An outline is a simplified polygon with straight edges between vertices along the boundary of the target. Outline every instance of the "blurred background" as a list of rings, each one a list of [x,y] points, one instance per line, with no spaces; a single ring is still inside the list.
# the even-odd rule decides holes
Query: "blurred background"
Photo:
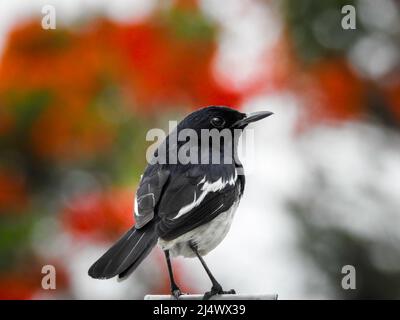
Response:
[[[134,192],[145,165],[146,133],[150,128],[168,128],[168,120],[179,120],[187,113],[202,106],[223,104],[245,111],[272,110],[276,115],[254,127],[256,139],[256,161],[251,162],[245,193],[230,232],[221,245],[205,258],[225,289],[235,288],[238,293],[278,293],[280,299],[317,299],[400,298],[400,4],[394,0],[280,0],[230,0],[229,5],[218,0],[30,0],[0,0],[0,299],[142,299],[146,293],[167,294],[170,288],[162,250],[156,249],[131,277],[123,282],[93,280],[87,276],[88,267],[134,222],[132,212]],[[202,293],[210,288],[209,281],[198,260],[177,258],[174,262],[178,282],[185,291]],[[55,265],[57,274],[56,290],[42,290],[42,265]],[[343,30],[341,9],[346,3],[356,7],[356,30]],[[48,4],[56,7],[56,30],[41,29],[42,7]],[[356,290],[342,290],[343,265],[353,265],[356,270]]]

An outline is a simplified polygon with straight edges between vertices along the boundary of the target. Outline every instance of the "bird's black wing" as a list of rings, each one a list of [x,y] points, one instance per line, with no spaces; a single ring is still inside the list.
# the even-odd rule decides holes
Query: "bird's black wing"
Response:
[[[157,210],[157,206],[169,177],[171,172],[156,164],[147,167],[141,179],[135,198],[135,209],[134,213],[136,222],[135,226],[126,232],[124,236],[117,242],[101,257],[95,262],[89,270],[89,275],[94,278],[107,279],[117,275],[121,278],[125,277],[135,270],[140,263],[150,252],[157,242],[158,236],[156,230],[156,223],[153,219]]]
[[[156,207],[159,201],[163,191],[163,189],[170,175],[169,170],[164,169],[160,166],[156,165],[153,165],[148,167],[142,177],[138,188],[136,192],[134,208],[135,224],[136,229],[140,229],[144,226],[150,221],[154,218]]]
[[[193,167],[185,172],[172,174],[169,182],[164,191],[158,207],[158,216],[161,218],[157,227],[157,232],[160,237],[166,240],[170,240],[176,238],[185,233],[212,220],[221,213],[227,211],[239,197],[240,191],[240,180],[237,176],[235,167],[231,165],[198,165]]]

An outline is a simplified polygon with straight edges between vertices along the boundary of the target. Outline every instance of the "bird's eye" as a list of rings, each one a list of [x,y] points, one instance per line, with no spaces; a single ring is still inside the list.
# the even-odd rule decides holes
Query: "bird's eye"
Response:
[[[221,128],[223,127],[225,123],[224,119],[223,119],[219,117],[213,117],[210,122],[211,122],[211,123],[214,127]]]

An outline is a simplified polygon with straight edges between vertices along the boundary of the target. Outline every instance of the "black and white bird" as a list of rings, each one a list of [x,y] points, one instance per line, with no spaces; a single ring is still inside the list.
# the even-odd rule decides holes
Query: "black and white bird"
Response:
[[[120,238],[109,250],[92,265],[88,272],[91,277],[98,279],[108,279],[116,276],[124,278],[131,274],[148,255],[153,248],[158,244],[165,253],[171,284],[171,293],[177,298],[182,294],[174,279],[170,256],[196,257],[200,260],[212,283],[212,289],[204,294],[204,299],[208,299],[213,295],[227,293],[235,293],[234,290],[224,291],[212,274],[204,261],[203,256],[210,252],[224,239],[230,227],[245,186],[245,177],[242,173],[242,166],[236,154],[237,139],[232,139],[233,152],[226,152],[225,148],[229,148],[229,143],[216,143],[211,139],[205,141],[195,141],[196,153],[200,163],[183,163],[169,161],[169,150],[179,151],[188,142],[171,139],[171,133],[154,153],[154,157],[158,157],[162,150],[167,150],[166,163],[150,163],[145,170],[136,193],[134,208],[135,225]],[[194,130],[197,134],[197,139],[201,139],[201,132],[205,129],[221,132],[226,129],[236,138],[235,132],[240,132],[250,123],[270,116],[272,112],[259,112],[247,115],[227,107],[212,106],[201,109],[190,114],[178,124],[174,134],[178,134],[185,129]],[[205,163],[204,157],[209,157],[216,150],[221,155],[222,163]]]

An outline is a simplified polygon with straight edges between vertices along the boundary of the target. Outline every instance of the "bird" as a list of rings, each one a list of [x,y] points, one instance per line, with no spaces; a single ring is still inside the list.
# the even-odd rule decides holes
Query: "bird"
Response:
[[[88,272],[89,276],[96,279],[109,279],[116,276],[120,279],[125,279],[134,271],[156,246],[160,247],[164,252],[170,280],[171,295],[177,299],[183,294],[175,280],[171,260],[175,257],[198,258],[209,278],[212,285],[211,290],[204,293],[203,299],[207,300],[216,295],[223,294],[236,294],[235,290],[224,291],[221,285],[210,271],[203,257],[218,246],[228,233],[235,213],[245,188],[245,177],[242,164],[238,158],[237,148],[238,142],[237,136],[251,123],[270,116],[272,112],[264,111],[247,114],[226,106],[209,106],[197,110],[187,115],[165,139],[155,151],[140,180],[134,200],[134,212],[135,224],[107,251],[91,266]],[[170,151],[178,152],[186,147],[186,151],[179,154],[187,154],[187,151],[195,151],[191,161],[173,161]],[[211,134],[202,140],[203,132],[226,133],[221,139],[224,143],[216,142]],[[173,139],[172,137],[188,131],[195,133],[189,144],[188,139]],[[220,156],[218,162],[211,158],[213,152]],[[164,161],[154,161],[160,158],[164,152]]]

